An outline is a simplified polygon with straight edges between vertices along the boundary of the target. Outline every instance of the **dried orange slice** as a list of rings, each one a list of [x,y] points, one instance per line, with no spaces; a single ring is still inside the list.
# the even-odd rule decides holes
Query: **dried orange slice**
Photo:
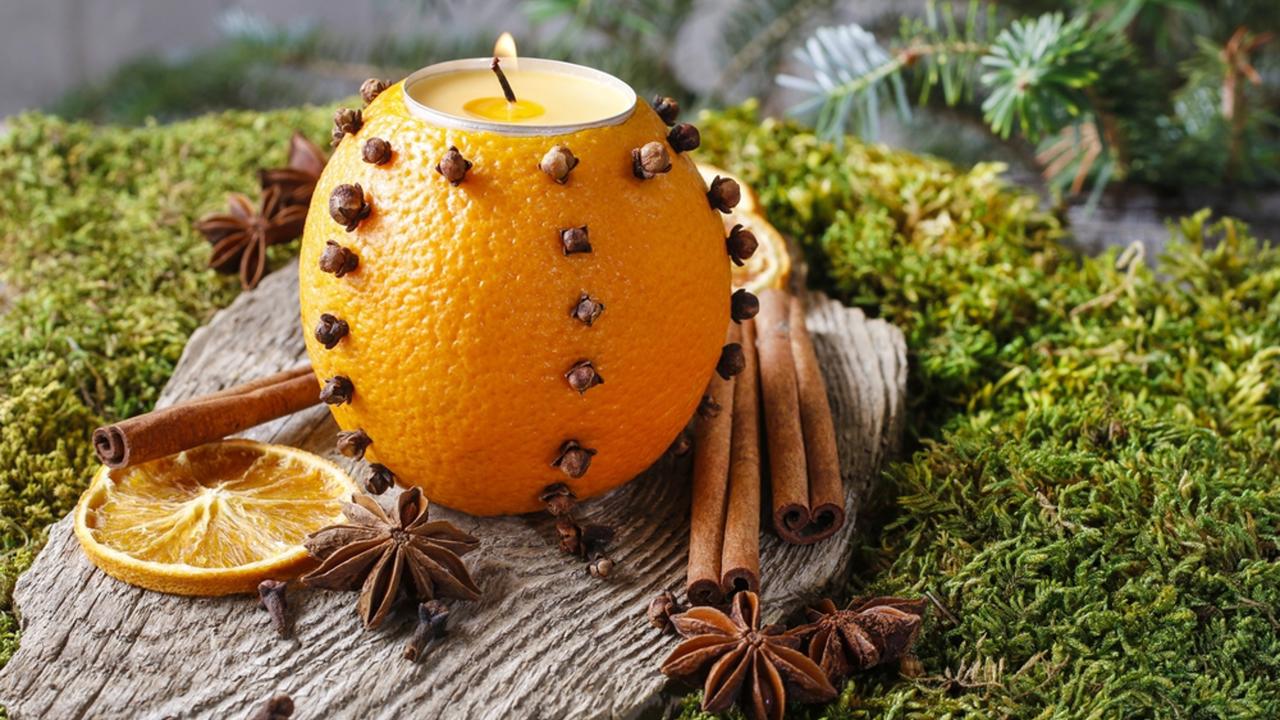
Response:
[[[254,591],[261,580],[295,577],[311,563],[302,542],[307,534],[343,520],[341,503],[358,490],[342,469],[322,458],[293,448],[238,439],[212,443],[165,458],[123,469],[100,468],[75,510],[74,530],[89,559],[112,577],[152,590],[185,595],[220,595]]]
[[[744,288],[756,294],[770,288],[784,288],[789,280],[791,263],[785,238],[764,216],[758,198],[752,189],[740,178],[716,166],[698,163],[698,170],[708,184],[717,176],[734,179],[741,188],[741,200],[732,213],[722,216],[726,232],[739,223],[754,234],[758,242],[758,248],[751,258],[742,266],[733,268],[732,281],[734,288]]]

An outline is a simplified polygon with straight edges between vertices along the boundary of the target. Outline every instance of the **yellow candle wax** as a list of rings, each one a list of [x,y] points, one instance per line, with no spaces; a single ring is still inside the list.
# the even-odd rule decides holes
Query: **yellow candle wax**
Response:
[[[570,70],[576,66],[521,57],[518,64],[531,67],[512,67],[516,61],[504,61],[502,67],[517,99],[514,103],[508,102],[494,73],[489,69],[460,69],[424,75],[405,85],[411,99],[432,111],[455,117],[499,124],[556,126],[595,123],[629,112],[635,101],[634,95],[619,87],[620,81],[609,82]],[[556,66],[566,66],[563,72]]]

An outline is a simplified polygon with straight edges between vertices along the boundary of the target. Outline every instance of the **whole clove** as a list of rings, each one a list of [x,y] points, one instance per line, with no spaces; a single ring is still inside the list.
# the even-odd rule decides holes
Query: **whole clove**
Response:
[[[287,582],[271,579],[267,579],[259,582],[258,589],[260,604],[269,614],[273,625],[279,637],[283,638],[288,636],[288,626],[286,592]]]
[[[632,150],[632,168],[634,176],[643,180],[651,179],[657,175],[669,172],[671,168],[670,158],[665,146],[661,143],[655,141],[647,143],[643,146]]]
[[[716,371],[723,379],[728,380],[739,373],[745,368],[746,362],[744,352],[740,343],[728,343],[722,348],[722,352],[716,367]]]
[[[345,376],[338,375],[326,380],[321,389],[319,397],[322,402],[331,405],[339,405],[350,402],[354,393],[354,386],[351,380]]]
[[[592,298],[587,293],[583,292],[570,311],[570,316],[576,319],[585,325],[590,326],[597,320],[605,308],[604,304]]]
[[[319,260],[319,268],[324,272],[332,274],[339,278],[357,269],[359,261],[358,257],[354,252],[334,241],[328,240]]]
[[[473,164],[463,156],[456,146],[451,146],[436,166],[436,170],[452,185],[457,186],[462,183]]]
[[[342,184],[334,188],[329,199],[329,211],[331,216],[338,224],[343,225],[347,232],[352,232],[359,224],[363,220],[369,216],[371,208],[367,202],[362,187],[358,184]]]
[[[700,133],[694,125],[687,123],[680,123],[671,128],[667,136],[668,142],[677,153],[692,151],[700,146]]]
[[[560,144],[554,146],[545,153],[539,164],[539,168],[556,182],[560,184],[565,184],[569,177],[570,172],[578,165],[579,161],[567,146]]]
[[[725,178],[715,175],[708,191],[707,196],[711,207],[727,214],[741,201],[741,190],[737,182],[730,178]]]
[[[447,631],[447,623],[449,615],[449,609],[443,603],[437,600],[432,600],[418,604],[418,624],[411,638],[404,648],[403,657],[412,662],[417,662],[422,656],[424,651],[431,641],[444,637]]]
[[[587,390],[598,385],[604,384],[604,380],[594,367],[591,360],[583,360],[576,363],[566,372],[564,376],[570,387],[583,396]]]
[[[664,590],[653,598],[650,602],[647,611],[647,617],[651,626],[665,633],[673,629],[670,619],[671,615],[684,612],[684,608],[679,604],[674,594],[668,590]]]
[[[680,107],[678,102],[674,98],[663,96],[655,96],[651,103],[652,107],[660,118],[666,125],[671,126],[675,124],[680,112]]]
[[[564,483],[555,483],[546,487],[539,496],[539,500],[546,505],[548,513],[555,517],[569,517],[576,503],[576,497],[570,488]]]
[[[556,527],[560,550],[568,554],[578,556],[583,554],[582,533],[582,528],[568,516],[557,518]]]
[[[395,484],[396,478],[395,474],[388,468],[384,465],[376,463],[370,463],[370,472],[364,482],[365,488],[370,494],[379,495],[383,493]]]
[[[590,253],[592,249],[589,238],[588,226],[584,225],[576,227],[563,228],[558,231],[563,252],[566,256],[579,253]]]
[[[359,131],[363,124],[362,114],[360,110],[345,108],[340,108],[335,111],[334,118],[334,126],[332,132],[332,144],[336,147],[347,134],[354,135]]]
[[[349,431],[341,431],[337,433],[336,449],[346,457],[356,459],[363,459],[366,450],[373,441],[363,429],[358,429]]]
[[[315,339],[327,349],[333,349],[342,338],[346,337],[349,332],[349,325],[343,320],[329,313],[322,313],[314,332]]]
[[[758,247],[758,241],[754,234],[741,224],[736,224],[730,231],[726,239],[726,249],[733,263],[738,266],[743,266],[746,260],[753,256]]]
[[[760,307],[759,299],[753,294],[745,289],[739,289],[731,295],[731,319],[737,323],[752,319],[758,314]]]
[[[564,442],[561,447],[558,455],[551,465],[562,470],[571,479],[581,478],[588,471],[593,456],[598,452],[594,449],[582,447],[577,441],[572,439]]]
[[[362,158],[364,162],[375,165],[383,165],[390,161],[392,153],[392,149],[389,142],[379,137],[368,138],[362,148]]]
[[[370,104],[389,86],[389,82],[385,80],[374,78],[369,78],[364,81],[360,87],[359,93],[366,106]]]

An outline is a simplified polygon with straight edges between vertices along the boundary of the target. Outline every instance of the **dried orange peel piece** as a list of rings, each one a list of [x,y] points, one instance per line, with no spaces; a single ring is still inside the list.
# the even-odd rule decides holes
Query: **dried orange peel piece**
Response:
[[[148,589],[175,594],[208,596],[253,592],[261,580],[293,578],[312,564],[302,542],[307,534],[344,520],[341,503],[358,490],[350,478],[332,462],[298,449],[237,439],[212,443],[162,459],[123,469],[100,468],[78,503],[74,518],[74,530],[89,559],[110,576]]]

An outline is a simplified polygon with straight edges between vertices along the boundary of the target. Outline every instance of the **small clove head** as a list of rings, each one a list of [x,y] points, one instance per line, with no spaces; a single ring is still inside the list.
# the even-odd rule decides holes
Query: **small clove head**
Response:
[[[469,160],[465,159],[456,146],[451,146],[436,166],[436,170],[449,182],[455,186],[460,185],[473,165]]]
[[[694,125],[687,123],[680,123],[671,128],[668,134],[668,142],[677,153],[691,151],[699,147],[700,143],[700,134],[698,130]]]
[[[354,430],[337,432],[336,448],[343,456],[359,460],[363,458],[367,449],[373,441],[363,429],[358,428]]]
[[[578,253],[590,253],[592,249],[589,238],[588,226],[582,226],[565,228],[558,230],[563,252],[566,256]]]
[[[329,211],[335,222],[344,226],[347,232],[353,231],[371,212],[371,208],[367,201],[362,187],[358,184],[342,184],[334,188],[329,199]]]
[[[551,465],[562,470],[570,479],[580,479],[589,469],[592,459],[598,452],[594,449],[583,447],[575,440],[570,439],[563,443],[556,458]]]
[[[752,319],[758,314],[760,307],[758,298],[744,288],[734,292],[731,297],[731,319],[737,323]]]
[[[719,416],[723,408],[711,395],[704,395],[697,409],[697,413],[701,418],[708,419],[713,419]]]
[[[566,183],[572,170],[578,165],[579,161],[567,146],[559,144],[554,146],[545,153],[539,164],[539,168],[556,182],[560,184]]]
[[[556,527],[559,543],[559,548],[564,552],[571,555],[581,555],[583,546],[581,541],[582,535],[582,528],[570,518],[566,516],[557,518]]]
[[[671,168],[671,162],[665,146],[660,142],[654,141],[632,151],[632,169],[635,177],[645,180],[650,179],[659,174],[669,172]]]
[[[539,500],[545,504],[549,513],[555,517],[568,517],[571,513],[576,502],[576,497],[566,483],[555,483],[546,487],[539,496]]]
[[[615,566],[613,561],[607,557],[598,557],[590,562],[588,566],[588,571],[591,576],[602,579],[608,578]]]
[[[333,349],[341,339],[347,336],[349,332],[349,326],[347,322],[329,313],[322,313],[314,332],[314,338],[327,349]]]
[[[693,442],[691,434],[686,430],[682,430],[673,441],[667,452],[673,456],[678,457],[682,457],[688,454],[692,448]]]
[[[587,390],[598,385],[604,384],[604,380],[594,367],[591,360],[583,360],[576,363],[566,372],[564,376],[570,387],[583,396]]]
[[[293,700],[286,694],[280,693],[271,697],[250,716],[248,720],[286,720],[291,717],[295,709]]]
[[[707,194],[708,200],[712,208],[716,209],[723,213],[729,213],[739,202],[741,198],[741,190],[737,182],[732,179],[716,176],[713,180]]]
[[[411,662],[415,662],[420,659],[426,647],[432,640],[444,637],[447,631],[447,624],[449,613],[448,607],[438,600],[431,600],[418,604],[418,624],[411,639],[407,644],[403,653],[403,657]]]
[[[334,115],[334,126],[332,132],[332,144],[336,147],[347,134],[354,135],[359,131],[363,124],[362,114],[360,110],[348,108],[338,108]]]
[[[384,139],[377,137],[367,139],[362,148],[362,158],[364,162],[375,165],[383,165],[390,161],[392,153],[392,149],[390,143]]]
[[[745,354],[740,343],[729,343],[724,346],[719,360],[716,367],[716,371],[723,379],[727,380],[743,371],[746,364]]]
[[[267,578],[259,583],[258,588],[261,606],[268,611],[273,625],[279,637],[287,637],[288,631],[286,594],[287,582]]]
[[[673,628],[670,619],[671,615],[681,613],[684,609],[679,604],[674,594],[669,591],[662,591],[650,601],[647,611],[648,621],[653,627],[665,633]]]
[[[585,325],[590,326],[597,320],[605,308],[604,304],[597,301],[590,297],[587,293],[583,292],[570,311],[570,316],[576,319]]]
[[[332,274],[339,278],[355,270],[358,266],[358,257],[354,252],[334,241],[326,241],[326,246],[321,255],[319,262],[320,269],[324,272]]]
[[[678,102],[674,99],[670,97],[655,95],[651,103],[654,110],[666,125],[671,126],[675,124],[680,112],[680,107]]]
[[[387,491],[396,481],[396,477],[394,473],[384,465],[376,463],[371,463],[369,467],[370,471],[364,482],[365,488],[370,494],[379,495]]]
[[[338,405],[350,402],[354,393],[354,386],[351,380],[345,376],[337,375],[326,380],[321,389],[319,397],[322,402],[331,405]]]
[[[375,78],[369,78],[362,83],[359,91],[360,95],[366,106],[372,103],[376,97],[382,93],[389,85],[389,81]]]
[[[758,247],[758,241],[754,234],[741,224],[736,224],[731,230],[726,239],[726,249],[733,263],[738,266],[743,266],[746,260],[753,256]]]

